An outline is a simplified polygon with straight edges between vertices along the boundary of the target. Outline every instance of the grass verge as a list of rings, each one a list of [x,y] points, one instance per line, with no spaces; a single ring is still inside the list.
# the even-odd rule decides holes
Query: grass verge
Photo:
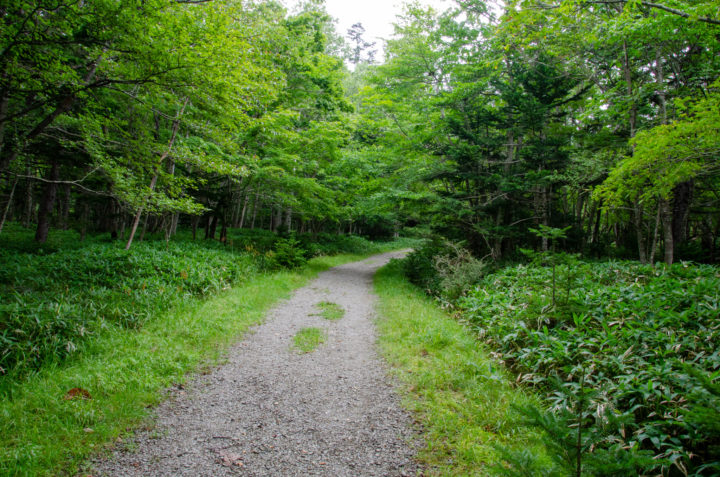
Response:
[[[323,301],[318,304],[317,306],[320,311],[318,315],[329,321],[337,321],[341,319],[345,314],[345,310],[339,305],[333,302]]]
[[[314,327],[307,327],[301,329],[293,338],[293,347],[301,353],[309,353],[317,349],[319,345],[325,342],[327,337],[325,332],[322,329]]]
[[[541,449],[538,434],[520,424],[521,419],[511,406],[523,406],[532,402],[532,398],[511,385],[503,369],[491,359],[469,330],[438,307],[436,303],[407,281],[403,275],[399,261],[393,261],[375,275],[375,289],[379,297],[378,309],[380,317],[378,324],[380,348],[402,383],[405,406],[414,413],[422,428],[421,435],[425,443],[419,454],[419,459],[427,468],[429,475],[498,475],[498,466],[503,465],[499,446],[515,449]]]
[[[249,327],[262,321],[267,309],[294,289],[304,285],[321,271],[340,264],[364,258],[355,254],[312,259],[304,269],[257,276],[243,285],[224,292],[208,300],[187,302],[151,320],[138,331],[110,325],[89,343],[85,352],[59,365],[49,365],[23,380],[7,386],[0,408],[0,475],[25,476],[48,475],[75,475],[84,460],[141,423],[149,414],[148,408],[162,401],[167,386],[185,381],[190,373],[217,362],[228,345],[238,340]],[[73,387],[88,391],[90,399],[63,399]]]

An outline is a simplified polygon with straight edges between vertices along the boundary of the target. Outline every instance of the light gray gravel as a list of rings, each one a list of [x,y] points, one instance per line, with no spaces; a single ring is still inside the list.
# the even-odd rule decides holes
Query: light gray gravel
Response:
[[[95,462],[93,475],[128,476],[377,476],[417,475],[420,471],[414,460],[413,442],[418,442],[412,431],[411,419],[401,408],[375,348],[375,330],[372,322],[375,297],[372,293],[372,275],[392,257],[402,256],[403,252],[393,252],[330,269],[270,312],[265,323],[230,350],[228,362],[211,373],[195,379],[158,408],[155,429],[136,434],[131,443],[115,450],[109,458]],[[292,338],[298,330],[309,325],[327,330],[328,340],[311,354],[301,354],[291,349]],[[338,303],[346,312],[342,320],[330,322],[317,315],[317,304],[323,301]]]

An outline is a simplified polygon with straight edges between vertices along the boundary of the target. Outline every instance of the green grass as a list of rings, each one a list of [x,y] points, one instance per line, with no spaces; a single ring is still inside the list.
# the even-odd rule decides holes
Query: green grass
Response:
[[[497,444],[515,449],[541,448],[537,434],[520,425],[520,417],[511,409],[512,405],[527,405],[535,400],[511,385],[503,369],[489,357],[470,331],[439,308],[436,303],[404,279],[399,262],[394,261],[378,272],[375,278],[375,289],[379,296],[379,341],[382,352],[393,368],[403,385],[406,406],[414,413],[421,426],[421,433],[426,445],[419,454],[422,463],[427,466],[429,475],[495,475],[493,467],[502,464]]]
[[[321,316],[325,319],[331,321],[337,321],[341,319],[345,314],[345,310],[339,305],[333,302],[323,301],[318,304],[317,306],[320,310],[319,316]]]
[[[327,337],[326,333],[322,329],[314,327],[307,327],[301,329],[293,338],[293,347],[301,353],[308,353],[317,349],[319,345],[325,342]]]
[[[189,300],[150,320],[140,329],[130,329],[110,323],[88,343],[82,353],[73,355],[60,364],[48,363],[24,379],[5,384],[3,398],[0,402],[0,475],[36,476],[41,475],[76,474],[84,460],[130,430],[142,424],[148,415],[148,408],[160,402],[167,387],[185,381],[189,373],[201,370],[218,361],[229,344],[236,341],[252,325],[261,322],[267,309],[294,289],[305,284],[319,272],[333,266],[363,258],[355,255],[313,258],[303,269],[255,276],[240,286],[223,292],[205,301]],[[63,400],[67,391],[76,387],[88,390],[92,399]]]

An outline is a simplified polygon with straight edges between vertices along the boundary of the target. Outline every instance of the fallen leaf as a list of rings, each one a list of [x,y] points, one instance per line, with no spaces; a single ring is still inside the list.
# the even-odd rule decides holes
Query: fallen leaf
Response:
[[[78,399],[78,398],[90,400],[92,398],[90,394],[87,390],[80,388],[71,388],[65,395],[62,399],[69,400]]]

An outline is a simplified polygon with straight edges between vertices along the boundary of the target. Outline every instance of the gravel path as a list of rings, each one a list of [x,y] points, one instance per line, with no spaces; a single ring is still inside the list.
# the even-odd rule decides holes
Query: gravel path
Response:
[[[372,275],[391,258],[401,256],[404,252],[393,252],[327,270],[309,285],[296,291],[291,298],[270,311],[266,322],[230,350],[228,362],[211,373],[195,379],[157,409],[156,428],[136,434],[129,446],[115,451],[108,459],[95,462],[93,475],[128,476],[213,476],[232,475],[255,476],[392,476],[415,475],[420,472],[413,458],[411,419],[401,408],[375,348],[375,331],[372,322],[375,297],[372,293]],[[301,354],[291,349],[292,338],[301,328],[310,326],[326,329],[328,340],[312,353]],[[317,304],[323,301],[338,303],[346,312],[342,320],[331,322],[317,315]]]

